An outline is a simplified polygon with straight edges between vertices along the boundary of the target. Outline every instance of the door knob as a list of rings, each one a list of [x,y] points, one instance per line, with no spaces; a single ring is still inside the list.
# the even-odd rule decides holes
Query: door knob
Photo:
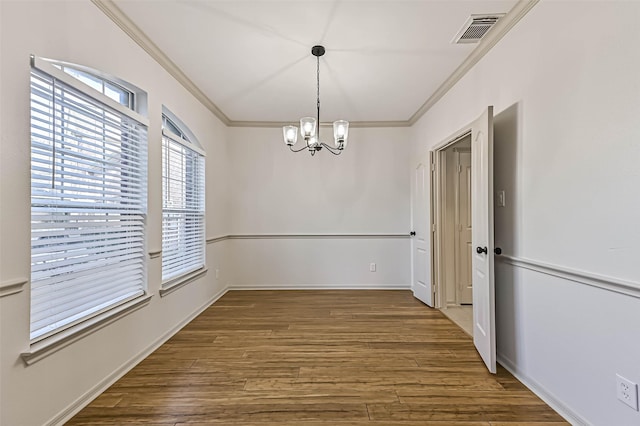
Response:
[[[502,253],[502,249],[500,247],[496,247],[494,250],[494,253],[497,255],[501,255]]]
[[[488,252],[487,247],[478,247],[477,246],[476,251],[478,254],[483,254],[481,253],[487,254]]]
[[[415,236],[416,234],[416,232],[415,231],[411,231],[410,234],[410,236]]]

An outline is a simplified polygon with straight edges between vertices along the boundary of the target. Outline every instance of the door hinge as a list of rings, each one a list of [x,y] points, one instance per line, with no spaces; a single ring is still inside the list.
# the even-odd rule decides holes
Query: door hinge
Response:
[[[458,165],[458,173],[461,173],[462,169],[462,167],[459,163]]]

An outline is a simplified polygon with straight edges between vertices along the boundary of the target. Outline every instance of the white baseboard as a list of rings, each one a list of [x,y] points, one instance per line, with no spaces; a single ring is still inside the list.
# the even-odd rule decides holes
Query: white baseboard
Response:
[[[519,369],[515,365],[512,361],[498,353],[497,360],[498,362],[517,379],[522,383],[566,420],[574,426],[590,426],[590,423],[573,411],[536,381],[530,378]]]
[[[165,333],[153,342],[146,348],[126,362],[103,380],[80,397],[46,423],[47,426],[61,426],[123,376],[168,340],[187,324],[228,292],[228,288],[224,288],[174,327]]]
[[[411,284],[316,284],[304,285],[288,284],[272,285],[266,284],[262,285],[236,284],[229,285],[228,290],[411,290]]]

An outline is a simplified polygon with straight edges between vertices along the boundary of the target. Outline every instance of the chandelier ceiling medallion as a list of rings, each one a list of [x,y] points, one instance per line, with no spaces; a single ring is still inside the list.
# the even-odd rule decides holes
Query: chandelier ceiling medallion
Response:
[[[335,147],[331,147],[320,140],[320,114],[319,63],[320,57],[324,55],[325,51],[324,47],[320,45],[312,46],[311,53],[316,57],[317,63],[317,117],[304,117],[300,119],[300,134],[305,141],[306,145],[297,150],[292,147],[297,143],[298,133],[298,127],[291,125],[283,126],[283,135],[285,144],[288,145],[292,152],[299,152],[308,149],[312,156],[324,147],[330,152],[335,155],[340,155],[347,144],[349,126],[349,122],[344,120],[340,120],[333,122],[333,127]]]

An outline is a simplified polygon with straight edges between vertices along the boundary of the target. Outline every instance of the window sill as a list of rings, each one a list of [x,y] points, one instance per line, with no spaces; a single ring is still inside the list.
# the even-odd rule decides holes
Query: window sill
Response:
[[[107,311],[102,314],[84,321],[76,326],[35,343],[30,346],[30,350],[21,354],[22,358],[26,365],[31,365],[69,345],[85,337],[127,315],[147,305],[152,297],[152,295],[143,295],[139,297]]]
[[[175,291],[187,284],[203,276],[209,271],[204,266],[194,271],[173,279],[166,282],[163,287],[159,290],[160,298],[170,294]]]

